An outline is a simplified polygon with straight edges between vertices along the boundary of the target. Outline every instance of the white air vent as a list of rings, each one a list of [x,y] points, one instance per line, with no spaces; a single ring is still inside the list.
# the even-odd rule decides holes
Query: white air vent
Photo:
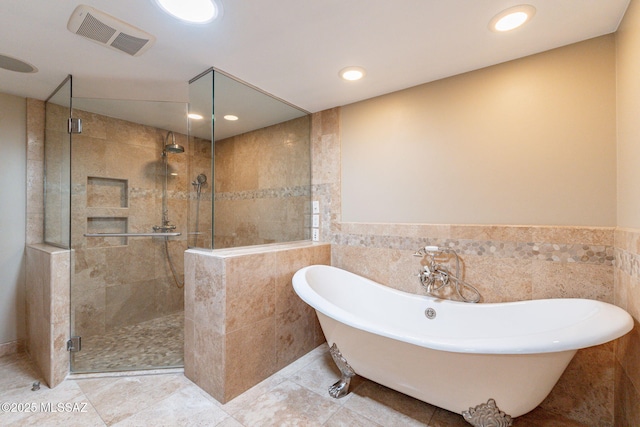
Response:
[[[155,41],[155,37],[133,26],[103,12],[89,6],[83,5],[79,5],[74,11],[69,20],[67,27],[70,31],[103,45],[128,54],[134,56],[138,56],[145,52]]]

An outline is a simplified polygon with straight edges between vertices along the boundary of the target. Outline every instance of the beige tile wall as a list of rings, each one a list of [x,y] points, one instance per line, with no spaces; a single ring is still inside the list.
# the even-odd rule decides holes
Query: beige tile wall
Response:
[[[640,420],[640,229],[616,229],[615,238],[616,261],[615,276],[615,301],[617,305],[627,310],[633,317],[635,321],[635,326],[631,333],[619,340],[615,350],[616,359],[615,368],[615,426],[640,426]]]
[[[310,119],[306,116],[215,142],[214,169],[215,173],[214,226],[214,248],[223,248],[302,240],[308,238],[310,165],[309,160],[310,143],[309,138]]]
[[[27,209],[26,207],[27,218],[26,245],[43,242],[44,236],[44,152],[45,126],[45,104],[43,101],[27,98],[27,130]]]
[[[69,370],[69,357],[66,347],[69,331],[69,309],[70,251],[56,248],[42,244],[28,245],[26,252],[27,268],[28,274],[26,283],[27,287],[27,350],[46,381],[49,387],[54,387],[65,379]]]
[[[310,264],[330,264],[330,245],[303,242],[254,248],[210,252],[190,250],[185,253],[185,375],[220,402],[227,402],[308,352],[324,341],[314,310],[297,297],[291,285],[293,274],[299,269]]]
[[[162,182],[164,175],[162,152],[167,131],[75,109],[74,115],[83,120],[83,133],[73,137],[72,152],[73,163],[72,172],[73,191],[72,204],[72,240],[74,249],[72,298],[74,326],[74,334],[82,336],[101,334],[117,328],[183,310],[183,292],[174,284],[164,251],[164,239],[138,238],[85,238],[83,234],[89,232],[122,232],[137,233],[152,232],[152,226],[161,224],[162,212]],[[191,187],[188,172],[190,149],[186,135],[175,133],[176,143],[185,147],[185,154],[168,154],[169,174],[167,191],[169,219],[183,235],[169,241],[170,254],[176,270],[180,273],[177,279],[182,280],[183,262],[182,252],[187,249],[187,212]],[[211,218],[203,215],[201,219],[203,228],[210,228],[206,221]]]

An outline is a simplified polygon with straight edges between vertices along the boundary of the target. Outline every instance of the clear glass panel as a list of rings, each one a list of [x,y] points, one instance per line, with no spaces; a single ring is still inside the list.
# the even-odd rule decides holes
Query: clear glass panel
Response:
[[[189,85],[189,136],[190,148],[189,165],[191,185],[189,196],[189,246],[201,248],[211,249],[213,232],[212,227],[213,220],[212,189],[213,164],[212,158],[213,122],[213,86],[214,70],[209,70],[191,81]]]
[[[216,71],[214,78],[214,222],[214,248],[223,248],[302,240],[310,238],[310,214],[311,165],[310,158],[310,117],[307,113],[224,74]]]
[[[72,79],[70,75],[46,101],[45,126],[45,217],[44,226],[45,242],[52,245],[68,249],[70,245],[70,158],[71,136],[68,132],[68,121],[71,115]]]
[[[72,335],[82,336],[82,351],[72,354],[71,366],[73,372],[102,372],[183,366],[183,253],[187,248],[187,203],[190,181],[187,173],[189,150],[187,135],[187,103],[73,98],[73,115],[83,120],[83,133],[73,136],[71,156],[71,208],[72,212],[71,233],[72,262],[71,287],[71,313]],[[179,236],[130,236],[134,233],[154,233],[173,232]]]

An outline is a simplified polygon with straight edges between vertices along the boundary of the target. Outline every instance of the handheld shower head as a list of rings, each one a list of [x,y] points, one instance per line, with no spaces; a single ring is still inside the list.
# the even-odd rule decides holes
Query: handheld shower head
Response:
[[[183,153],[184,151],[184,147],[180,145],[175,142],[175,136],[173,132],[174,131],[169,131],[166,136],[164,141],[165,145],[164,147],[164,151],[168,153]],[[171,136],[171,143],[167,143],[169,142],[169,136]]]
[[[205,184],[207,181],[207,177],[204,173],[200,173],[192,183],[193,186],[197,187],[197,191],[200,192],[200,190],[203,184]]]

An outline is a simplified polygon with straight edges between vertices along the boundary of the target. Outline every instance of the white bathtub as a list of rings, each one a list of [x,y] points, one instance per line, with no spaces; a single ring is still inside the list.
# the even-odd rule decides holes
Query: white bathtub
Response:
[[[293,277],[293,285],[299,297],[315,309],[329,346],[335,344],[346,361],[357,374],[428,403],[460,413],[494,398],[499,409],[512,417],[523,415],[538,406],[549,393],[578,349],[601,344],[618,338],[633,329],[633,320],[627,312],[613,305],[593,300],[579,299],[552,299],[490,304],[467,304],[401,292],[335,267],[315,265],[300,269]],[[429,308],[435,310],[436,318],[428,319],[424,311]]]

